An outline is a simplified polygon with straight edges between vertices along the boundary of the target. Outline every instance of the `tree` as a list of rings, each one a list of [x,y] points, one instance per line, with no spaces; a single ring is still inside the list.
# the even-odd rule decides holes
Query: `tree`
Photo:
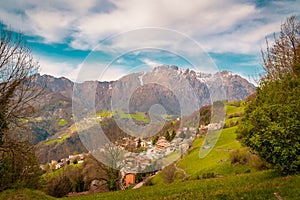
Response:
[[[262,81],[265,82],[278,80],[283,78],[287,75],[294,77],[299,77],[300,73],[300,51],[299,47],[300,41],[300,23],[296,16],[292,16],[287,19],[285,23],[281,25],[281,30],[278,37],[274,32],[274,44],[270,47],[267,38],[266,41],[267,47],[265,51],[261,50],[263,61],[263,65],[265,73],[262,77]]]
[[[22,134],[26,119],[34,110],[32,105],[37,96],[41,95],[42,88],[33,83],[35,80],[35,75],[38,71],[39,66],[34,60],[30,50],[27,46],[23,35],[1,26],[0,29],[0,161],[1,159],[0,175],[1,179],[0,184],[0,191],[11,187],[24,186],[31,186],[30,181],[35,180],[32,175],[36,174],[38,168],[38,164],[34,155],[34,149],[26,138]]]
[[[170,136],[169,131],[166,131],[164,135],[164,136],[167,141],[171,141],[170,138],[171,140]]]
[[[139,137],[137,144],[137,148],[140,148],[141,146],[141,139]]]
[[[159,138],[159,137],[160,136],[156,135],[152,137],[152,145],[155,145],[157,142]]]
[[[170,140],[172,141],[176,136],[176,131],[174,130],[173,129]]]
[[[107,181],[108,189],[111,190],[116,190],[120,188],[119,181],[120,183],[120,178],[119,173],[122,167],[123,167],[122,162],[123,154],[122,150],[118,147],[108,142],[105,146],[104,151],[101,156],[105,161],[105,163],[103,164],[107,165],[103,168],[106,172],[107,178],[106,183]]]
[[[251,98],[245,110],[245,114],[237,131],[242,142],[253,150],[257,152],[259,156],[272,165],[278,170],[283,173],[287,174],[299,173],[300,169],[300,102],[299,98],[300,94],[300,76],[299,72],[300,60],[300,56],[299,52],[300,46],[300,29],[299,22],[296,17],[292,16],[281,26],[281,31],[278,38],[275,35],[274,45],[270,48],[267,41],[267,50],[263,52],[265,74],[262,76],[260,85],[257,89],[255,98]]]
[[[63,172],[63,173],[51,179],[47,185],[45,189],[45,192],[49,195],[56,197],[62,197],[66,195],[67,194],[72,191],[72,183],[69,177]]]

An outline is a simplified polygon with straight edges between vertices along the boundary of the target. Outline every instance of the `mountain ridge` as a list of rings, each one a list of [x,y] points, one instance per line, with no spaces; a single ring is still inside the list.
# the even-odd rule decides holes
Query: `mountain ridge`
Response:
[[[161,79],[163,83],[171,81],[169,85],[176,84],[176,81],[182,81],[190,85],[196,95],[200,107],[211,104],[211,96],[215,95],[214,99],[223,100],[224,94],[219,95],[217,91],[225,91],[229,101],[244,99],[255,91],[255,86],[240,76],[228,71],[223,71],[213,74],[209,74],[188,69],[181,69],[176,66],[159,66],[148,72],[141,72],[129,74],[116,81],[87,81],[80,83],[76,83],[64,77],[58,78],[48,75],[38,75],[37,79],[37,83],[46,82],[45,93],[40,99],[41,100],[37,107],[38,112],[30,123],[32,128],[32,135],[34,139],[34,143],[39,143],[38,154],[39,160],[44,162],[66,156],[76,151],[79,152],[85,151],[82,144],[81,145],[76,130],[71,133],[61,142],[49,145],[45,145],[45,141],[57,138],[65,135],[73,124],[73,109],[74,103],[80,107],[80,111],[90,113],[94,109],[98,112],[105,110],[112,110],[112,105],[113,98],[117,99],[128,94],[128,88],[135,88],[134,92],[125,100],[129,102],[129,113],[142,112],[148,112],[152,105],[159,104],[165,108],[167,114],[181,116],[181,112],[180,102],[173,91],[166,87],[154,82]],[[185,90],[183,93],[188,100],[189,95]],[[210,88],[214,88],[215,94],[210,93]],[[87,99],[88,95],[94,97],[94,99]],[[62,149],[68,149],[65,153]],[[75,89],[77,92],[74,96]]]

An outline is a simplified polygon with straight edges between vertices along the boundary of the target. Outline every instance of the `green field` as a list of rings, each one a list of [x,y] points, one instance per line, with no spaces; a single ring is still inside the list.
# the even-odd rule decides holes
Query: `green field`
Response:
[[[60,175],[64,173],[65,170],[74,168],[82,166],[82,163],[78,163],[76,164],[70,163],[70,164],[64,167],[53,171],[54,172],[49,172],[42,175],[41,178],[44,179],[48,180],[49,179]]]
[[[229,116],[236,113],[243,113],[244,111],[244,107],[240,107],[232,105],[226,105],[225,107],[227,116]]]
[[[136,120],[138,121],[142,121],[146,123],[149,123],[150,122],[150,118],[145,117],[145,113],[143,112],[138,112],[129,114],[125,113],[124,112],[119,110],[120,111],[116,111],[115,110],[114,115],[121,117],[119,118],[127,119],[125,118],[129,119],[131,118]]]
[[[181,160],[179,161],[177,165],[182,168],[190,175],[191,179],[195,179],[197,176],[201,176],[205,173],[212,172],[217,175],[224,176],[233,175],[237,173],[242,173],[250,169],[245,166],[240,165],[232,166],[230,162],[229,157],[230,151],[236,149],[240,149],[241,147],[240,143],[235,139],[236,137],[235,131],[237,127],[231,127],[233,128],[224,129],[221,134],[215,146],[205,158],[199,158],[199,151],[202,145],[204,138],[196,139],[194,142],[191,149],[189,150],[189,154]]]
[[[64,134],[58,138],[46,141],[45,143],[46,145],[50,145],[54,143],[60,143],[64,141],[66,139],[70,137],[70,135],[66,133]]]

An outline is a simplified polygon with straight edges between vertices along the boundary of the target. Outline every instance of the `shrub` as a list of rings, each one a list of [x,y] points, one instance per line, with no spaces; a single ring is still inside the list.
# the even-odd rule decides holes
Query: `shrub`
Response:
[[[168,183],[168,184],[173,182],[174,181],[176,169],[174,165],[170,165],[166,167],[163,170],[163,177],[165,182]]]
[[[250,153],[246,150],[238,150],[240,149],[233,151],[230,153],[230,158],[231,164],[248,164],[250,159]]]
[[[204,173],[202,176],[203,179],[214,178],[217,176],[213,173],[215,172],[207,172],[209,173]]]
[[[253,154],[248,150],[250,149],[245,149],[241,150],[236,150],[231,152],[230,154],[230,158],[231,164],[238,164],[247,165],[252,167],[259,171],[260,170],[268,169],[269,167],[265,161],[264,161],[259,157],[255,154]]]
[[[46,194],[56,197],[62,197],[66,195],[67,194],[72,191],[72,184],[69,178],[64,173],[50,180],[47,185],[45,190]]]

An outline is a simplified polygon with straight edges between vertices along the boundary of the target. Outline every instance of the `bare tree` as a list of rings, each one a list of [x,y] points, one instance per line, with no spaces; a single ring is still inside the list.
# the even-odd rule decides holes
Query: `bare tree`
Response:
[[[43,89],[35,84],[34,84],[39,67],[38,63],[34,61],[31,51],[27,46],[23,35],[1,26],[0,29],[0,152],[1,166],[0,175],[2,178],[0,184],[0,191],[21,180],[27,179],[24,177],[34,172],[32,170],[37,163],[35,159],[33,147],[24,138],[16,133],[20,133],[22,125],[26,122],[26,118],[34,111],[32,104],[36,97],[40,95]]]
[[[274,36],[274,43],[270,47],[268,39],[266,37],[266,44],[267,46],[266,50],[261,50],[263,60],[264,70],[267,73],[262,76],[262,81],[266,81],[268,80],[273,81],[278,79],[282,79],[285,75],[289,74],[295,76],[300,76],[300,71],[299,67],[300,67],[297,63],[300,63],[300,22],[296,16],[290,16],[286,21],[286,22],[281,25],[281,30],[278,36],[274,33],[273,38]]]

